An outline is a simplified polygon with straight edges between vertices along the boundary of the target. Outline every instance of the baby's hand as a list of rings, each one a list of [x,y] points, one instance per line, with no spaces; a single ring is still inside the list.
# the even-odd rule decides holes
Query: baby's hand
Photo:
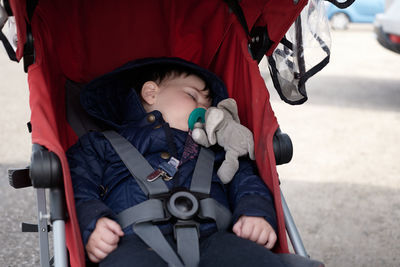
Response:
[[[233,227],[233,231],[236,235],[245,239],[248,239],[258,244],[270,249],[274,246],[277,239],[277,236],[271,225],[263,218],[261,217],[241,216],[238,220]]]
[[[97,221],[96,226],[94,230],[90,236],[88,241],[86,245],[86,249],[89,258],[92,262],[97,263],[104,259],[107,255],[117,248],[119,240],[124,234],[119,224],[112,220],[106,217],[102,217]]]

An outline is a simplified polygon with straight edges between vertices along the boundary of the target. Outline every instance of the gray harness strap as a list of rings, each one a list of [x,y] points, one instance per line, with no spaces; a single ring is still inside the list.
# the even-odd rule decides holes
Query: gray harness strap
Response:
[[[124,228],[137,223],[152,221],[165,219],[166,217],[165,211],[164,209],[162,200],[158,199],[150,199],[148,200],[136,205],[124,210],[117,215],[117,219],[121,227]]]
[[[117,219],[122,228],[124,228],[133,225],[133,229],[138,236],[162,258],[171,266],[182,267],[184,266],[170,245],[166,240],[158,227],[152,224],[152,221],[163,220],[167,217],[164,209],[162,200],[158,199],[150,199],[123,211],[117,215]]]
[[[163,259],[167,262],[169,266],[177,267],[181,267],[188,266],[183,264],[170,245],[167,241],[162,233],[158,227],[150,222],[145,223],[133,224],[133,229],[138,236],[150,247]]]
[[[179,254],[185,264],[186,267],[197,267],[199,263],[200,259],[199,236],[197,228],[193,226],[191,227],[179,227],[181,226],[175,228],[178,254]]]
[[[178,217],[178,221],[174,226],[176,236],[178,253],[184,262],[184,266],[157,226],[151,222],[168,219],[165,210],[165,206],[163,201],[155,198],[150,199],[123,211],[116,216],[122,228],[132,225],[133,229],[137,235],[171,266],[184,267],[182,266],[196,267],[200,261],[199,238],[199,231],[197,227],[197,223],[189,218],[180,218],[180,212],[179,207],[168,208],[170,212],[175,213]],[[147,181],[147,176],[155,170],[132,144],[123,137],[117,133],[112,131],[107,131],[103,134],[110,142],[115,150],[129,170],[143,191],[150,197],[159,194],[164,194],[170,192],[162,179],[157,179],[151,182]],[[202,147],[195,167],[190,187],[190,191],[207,195],[210,193],[211,182],[214,160],[214,153],[210,150],[206,149]],[[216,221],[219,230],[224,230],[229,226],[231,219],[231,212],[212,198],[206,198],[200,200],[196,205],[200,206],[199,217],[205,219],[212,219]],[[189,193],[183,192],[178,192],[169,199],[167,206],[174,205],[175,199],[178,203],[181,197],[189,194],[188,199],[196,198]]]
[[[169,189],[161,179],[154,180],[153,182],[148,182],[147,179],[148,175],[155,171],[148,162],[134,146],[127,140],[116,132],[114,131],[106,131],[102,133],[109,140],[114,149],[120,157],[141,188],[144,193],[149,196],[156,195],[169,192]]]
[[[201,200],[200,201],[200,212],[199,217],[206,219],[212,219],[216,222],[218,230],[226,230],[229,226],[231,223],[231,218],[232,216],[231,212],[218,202],[214,199],[210,198],[206,198]]]
[[[195,192],[202,193],[207,195],[210,193],[211,183],[212,174],[213,170],[214,160],[214,154],[211,150],[205,149],[202,147],[200,151],[199,155],[192,178],[190,189],[190,191]]]

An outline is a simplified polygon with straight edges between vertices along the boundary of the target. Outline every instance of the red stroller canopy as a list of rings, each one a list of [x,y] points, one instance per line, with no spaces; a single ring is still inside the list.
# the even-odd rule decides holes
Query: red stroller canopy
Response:
[[[87,1],[39,0],[31,19],[26,12],[26,0],[10,1],[16,20],[18,31],[18,41],[17,58],[22,59],[27,30],[31,28],[34,39],[35,61],[29,68],[28,79],[30,94],[32,133],[32,142],[42,145],[57,154],[63,166],[64,183],[69,219],[66,224],[67,242],[72,266],[84,266],[84,254],[78,225],[76,220],[73,194],[65,151],[78,139],[66,121],[65,104],[65,83],[67,79],[85,83],[134,59],[149,57],[179,57],[197,64],[216,73],[226,84],[229,95],[237,101],[241,121],[254,132],[257,163],[261,176],[274,194],[279,226],[279,241],[276,248],[277,252],[288,252],[278,181],[272,144],[273,136],[278,126],[277,121],[270,106],[268,92],[263,79],[260,74],[257,62],[253,60],[248,51],[248,37],[235,15],[223,0],[191,1],[184,0],[176,1],[155,0],[141,1],[109,1],[99,0]],[[244,0],[240,2],[250,30],[255,26],[267,26],[270,39],[275,43],[266,54],[271,53],[305,5],[307,1],[301,0],[295,5],[292,0]]]

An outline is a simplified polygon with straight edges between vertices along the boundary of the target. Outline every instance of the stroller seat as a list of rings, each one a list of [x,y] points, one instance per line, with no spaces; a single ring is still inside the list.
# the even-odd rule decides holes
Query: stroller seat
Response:
[[[94,118],[87,114],[87,113],[82,107],[80,103],[80,92],[84,89],[86,85],[84,84],[77,83],[67,80],[65,85],[66,93],[66,97],[67,119],[69,123],[79,137],[85,134],[89,131],[101,131],[108,135],[104,131],[108,126],[99,126],[94,119]],[[320,262],[299,255],[283,253],[279,255],[280,260],[289,267],[321,267],[325,266]],[[287,152],[287,149],[283,149],[282,153]],[[129,161],[129,158],[125,160],[122,156],[123,161]],[[277,138],[274,144],[277,144]],[[277,155],[280,153],[276,150]],[[112,140],[109,141],[112,143]]]

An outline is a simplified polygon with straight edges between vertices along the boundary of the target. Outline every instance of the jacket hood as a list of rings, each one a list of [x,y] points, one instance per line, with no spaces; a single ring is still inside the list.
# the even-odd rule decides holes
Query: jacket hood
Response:
[[[101,122],[115,129],[118,129],[131,122],[141,119],[146,113],[142,105],[140,98],[137,94],[134,89],[135,74],[140,73],[141,69],[164,64],[173,66],[184,67],[203,79],[206,83],[212,93],[213,97],[212,105],[214,106],[222,100],[228,98],[227,90],[222,80],[213,73],[205,69],[190,62],[177,58],[146,58],[130,62],[115,70],[100,77],[95,79],[86,85],[81,94],[81,103],[84,109],[92,116]]]

